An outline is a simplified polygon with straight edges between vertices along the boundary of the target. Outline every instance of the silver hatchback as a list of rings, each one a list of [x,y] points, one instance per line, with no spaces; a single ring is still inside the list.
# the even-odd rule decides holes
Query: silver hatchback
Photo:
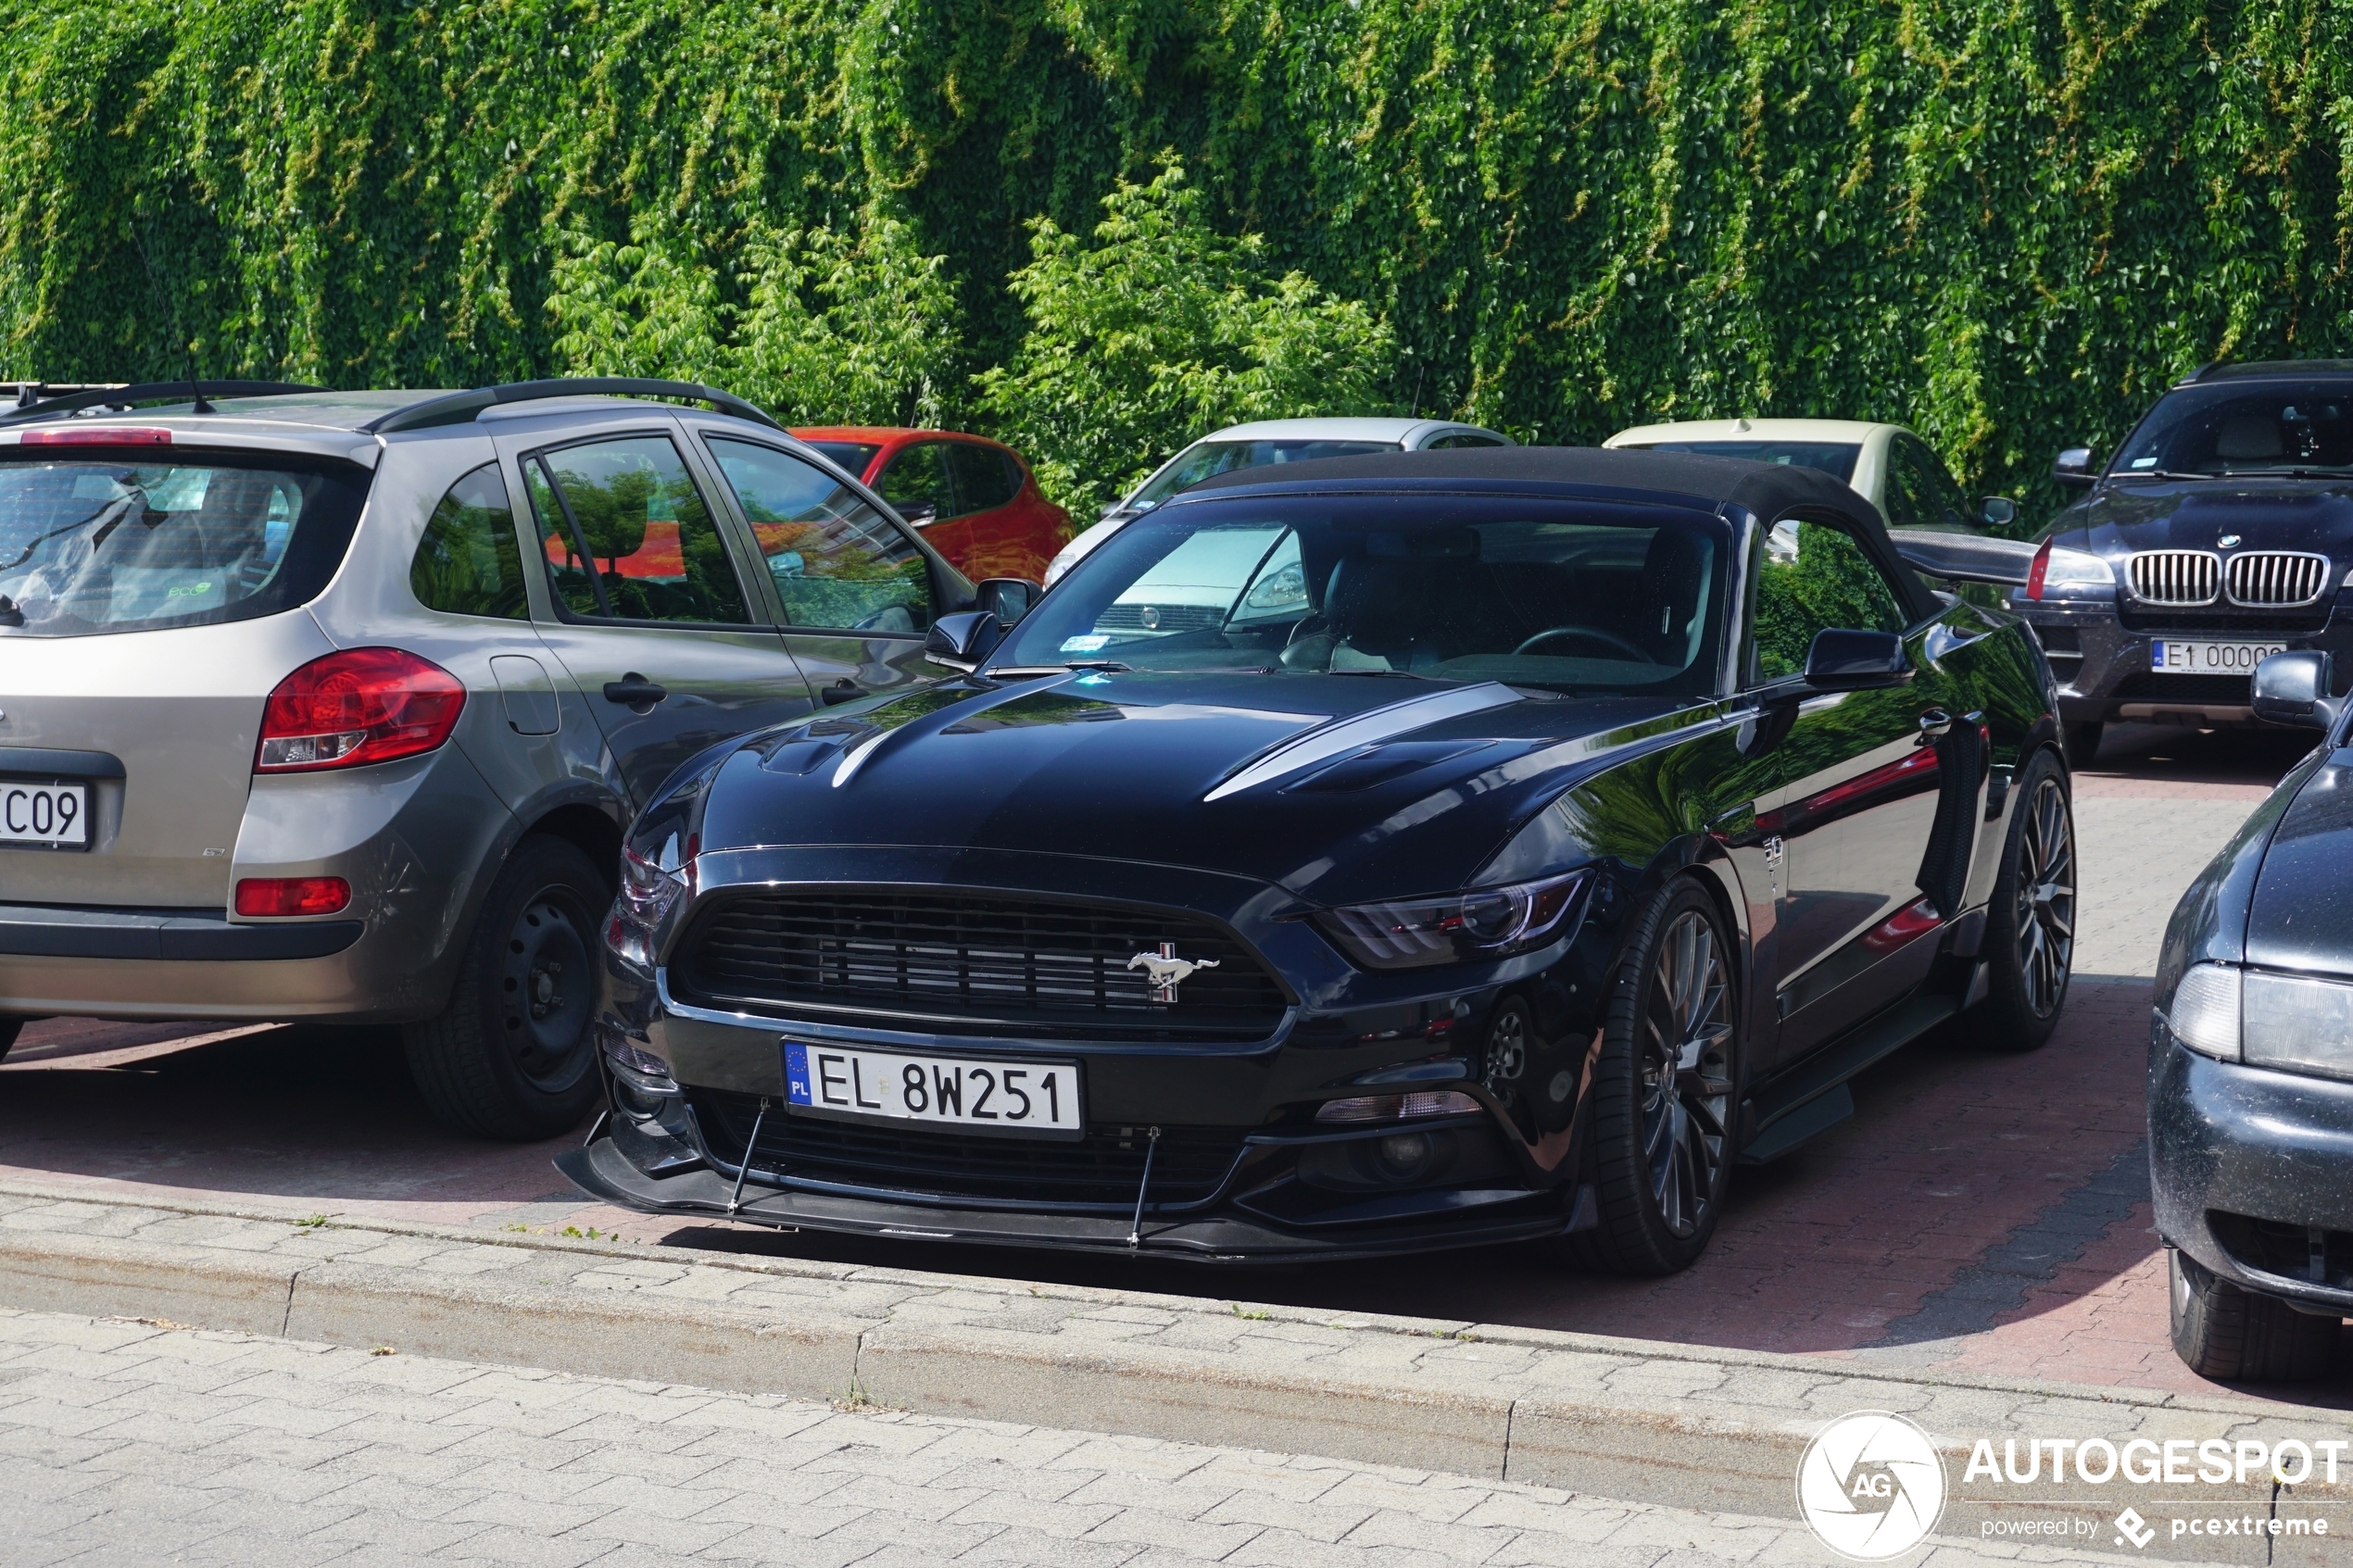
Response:
[[[924,643],[934,615],[975,607],[977,592],[869,491],[747,404],[706,387],[596,380],[446,394],[280,392],[253,385],[116,389],[35,400],[0,419],[0,1052],[31,1016],[398,1022],[421,1093],[453,1128],[496,1136],[545,1136],[577,1122],[600,1092],[587,1022],[623,825],[674,768],[706,747],[832,704],[937,679]]]

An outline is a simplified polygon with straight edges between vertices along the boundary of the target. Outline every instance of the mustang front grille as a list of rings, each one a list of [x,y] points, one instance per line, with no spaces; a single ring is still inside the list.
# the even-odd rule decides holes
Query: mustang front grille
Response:
[[[2226,591],[2233,603],[2248,607],[2292,607],[2310,604],[2322,596],[2331,576],[2331,561],[2326,556],[2298,552],[2251,551],[2230,558],[2226,573]]]
[[[749,892],[718,899],[689,932],[673,964],[673,986],[682,996],[761,1010],[904,1019],[938,1032],[1124,1040],[1256,1040],[1275,1033],[1288,1004],[1279,985],[1252,951],[1209,920],[1179,912],[977,892],[817,889]],[[1164,944],[1189,970],[1173,985],[1156,984],[1141,955],[1159,959]]]
[[[1138,1200],[1149,1139],[1146,1127],[1095,1123],[1079,1141],[1051,1141],[975,1135],[931,1126],[907,1130],[793,1115],[771,1104],[749,1158],[753,1173],[900,1198],[1053,1209],[1105,1210],[1126,1216]],[[1153,1158],[1148,1207],[1154,1210],[1197,1204],[1214,1197],[1243,1149],[1246,1128],[1164,1126]],[[696,1121],[718,1161],[739,1166],[759,1108],[756,1097],[732,1092],[695,1091]]]
[[[2128,558],[2127,580],[2133,596],[2144,604],[2175,607],[2203,606],[2215,602],[2220,593],[2221,569],[2218,558],[2210,552],[2185,550],[2158,550],[2134,553]]]

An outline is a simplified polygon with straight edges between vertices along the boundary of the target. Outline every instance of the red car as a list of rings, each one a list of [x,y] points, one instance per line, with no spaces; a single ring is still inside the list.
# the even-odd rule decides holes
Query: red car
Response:
[[[953,565],[975,582],[997,576],[1041,582],[1048,563],[1072,534],[1068,512],[1045,499],[1026,462],[1009,447],[980,436],[933,430],[849,426],[796,428],[792,432],[877,493]]]

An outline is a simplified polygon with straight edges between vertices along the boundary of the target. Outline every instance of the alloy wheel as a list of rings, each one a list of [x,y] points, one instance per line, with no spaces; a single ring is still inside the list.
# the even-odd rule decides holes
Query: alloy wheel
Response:
[[[2037,787],[2022,825],[2017,885],[2016,959],[2028,1002],[2038,1018],[2050,1016],[2060,1003],[2071,965],[2075,893],[2075,856],[2066,798],[2056,779],[2045,778]]]
[[[592,1003],[594,970],[584,931],[587,922],[560,888],[549,888],[525,902],[509,935],[500,974],[499,1015],[507,1049],[523,1075],[541,1090],[560,1091],[579,1076],[582,1041]]]
[[[1638,1044],[1642,1051],[1642,1130],[1651,1190],[1661,1222],[1677,1238],[1691,1236],[1703,1227],[1717,1198],[1729,1144],[1726,1132],[1731,1092],[1730,1054],[1733,1033],[1731,991],[1721,945],[1709,920],[1689,908],[1676,917],[1659,941],[1639,1027]]]

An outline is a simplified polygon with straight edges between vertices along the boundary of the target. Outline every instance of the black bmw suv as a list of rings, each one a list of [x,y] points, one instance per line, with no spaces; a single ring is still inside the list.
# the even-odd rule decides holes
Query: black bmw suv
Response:
[[[2104,724],[2120,721],[2217,727],[2252,726],[2249,676],[2265,656],[2292,649],[2334,650],[2338,671],[2353,671],[2353,599],[2346,596],[2353,556],[2353,359],[2210,365],[2174,385],[2103,466],[2086,447],[2062,452],[2054,470],[2058,483],[2090,492],[2054,521],[2013,603],[2036,626],[2060,684],[2058,697],[2070,760],[2081,766],[2096,752]]]

